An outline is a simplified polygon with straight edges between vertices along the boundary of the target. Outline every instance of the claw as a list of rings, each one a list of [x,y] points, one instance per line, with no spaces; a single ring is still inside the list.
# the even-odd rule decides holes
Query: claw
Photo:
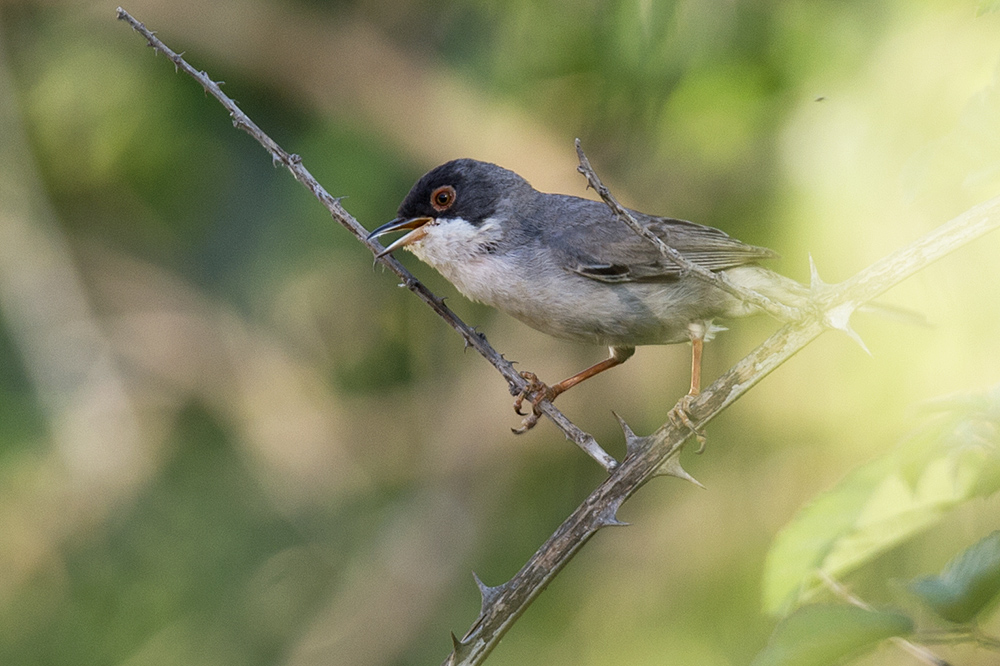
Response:
[[[522,421],[521,427],[512,429],[513,434],[522,434],[534,427],[537,423],[541,414],[539,407],[540,402],[546,399],[550,400],[554,398],[553,392],[551,388],[539,380],[535,374],[528,371],[521,371],[520,376],[529,383],[516,397],[513,405],[515,413],[525,417]],[[532,411],[528,414],[521,411],[523,404],[527,398],[532,405]]]
[[[675,427],[685,427],[690,430],[699,443],[699,447],[696,453],[700,454],[704,452],[707,442],[706,434],[692,421],[689,411],[690,407],[697,395],[689,393],[682,397],[678,403],[672,408],[668,414],[668,418]]]
[[[523,371],[519,373],[522,378],[527,380],[528,384],[520,392],[515,398],[514,405],[514,411],[519,415],[525,415],[521,410],[524,400],[530,395],[539,391],[545,385],[539,381],[537,377],[534,373],[527,371]]]
[[[523,392],[515,398],[513,406],[515,413],[521,416],[526,416],[526,414],[520,410],[523,403],[525,397],[525,393]]]
[[[534,427],[537,423],[540,416],[540,412],[534,412],[527,415],[522,421],[521,427],[517,428],[511,428],[512,432],[517,435],[523,434]]]

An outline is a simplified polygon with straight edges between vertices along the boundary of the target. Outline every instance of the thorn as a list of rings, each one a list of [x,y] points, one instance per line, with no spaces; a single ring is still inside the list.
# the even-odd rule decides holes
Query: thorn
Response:
[[[845,333],[865,351],[870,357],[872,354],[860,336],[850,325],[850,318],[857,306],[852,302],[848,301],[830,310],[826,313],[825,320],[826,325],[834,329],[839,330]]]
[[[828,286],[819,275],[817,267],[810,252],[809,256],[810,270],[810,290],[815,294],[823,290]]]
[[[598,518],[598,527],[600,528],[612,526],[619,527],[629,526],[629,523],[619,520],[616,514],[624,498],[620,498],[610,503],[603,511]]]
[[[449,666],[452,666],[458,663],[460,659],[459,652],[463,646],[453,631],[449,633],[452,641],[453,650],[445,663]]]
[[[484,614],[487,608],[492,605],[504,590],[507,584],[503,584],[493,587],[486,585],[474,571],[473,576],[481,595],[481,614]]]
[[[630,526],[630,523],[619,520],[616,516],[612,516],[607,519],[602,519],[600,523],[600,527],[626,527]]]
[[[873,355],[860,336],[854,329],[848,326],[843,330],[853,341],[857,343],[866,354],[870,356],[874,356]]]
[[[671,476],[685,480],[705,490],[705,486],[683,469],[679,461],[679,451],[667,458],[657,469],[654,473],[654,476]]]
[[[636,454],[646,445],[647,438],[637,436],[620,415],[613,411],[611,412],[618,422],[624,433],[626,442],[626,457]]]
[[[471,651],[470,644],[471,641],[469,635],[460,640],[453,632],[450,632],[453,648],[452,652],[449,656],[446,664],[452,665],[460,663],[468,656]]]
[[[637,437],[634,432],[622,417],[614,411],[612,411],[612,415],[616,418],[625,435],[627,440],[635,439]]]
[[[824,322],[828,327],[844,332],[870,356],[873,355],[860,336],[850,325],[850,318],[858,307],[855,303],[848,301],[826,312],[824,318]],[[829,285],[820,278],[816,265],[810,253],[810,288],[814,295],[826,289]]]

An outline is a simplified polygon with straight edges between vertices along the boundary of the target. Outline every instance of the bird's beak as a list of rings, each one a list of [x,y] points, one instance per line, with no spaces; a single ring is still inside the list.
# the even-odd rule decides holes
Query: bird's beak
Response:
[[[420,217],[416,218],[396,218],[372,231],[366,239],[370,240],[394,232],[402,230],[410,230],[410,232],[397,239],[375,256],[379,258],[400,248],[422,239],[427,233],[426,225],[434,220],[430,217]]]

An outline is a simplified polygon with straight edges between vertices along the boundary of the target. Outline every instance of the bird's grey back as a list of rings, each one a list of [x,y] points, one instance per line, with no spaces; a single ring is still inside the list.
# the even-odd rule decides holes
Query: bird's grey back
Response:
[[[650,242],[633,231],[603,203],[567,195],[542,194],[532,190],[536,195],[518,205],[520,222],[518,236],[535,236],[540,244],[548,248],[565,268],[596,280],[609,282],[674,280],[683,270]],[[650,216],[631,210],[635,219],[695,264],[714,271],[754,263],[777,255],[771,250],[746,244],[717,229],[677,219]]]

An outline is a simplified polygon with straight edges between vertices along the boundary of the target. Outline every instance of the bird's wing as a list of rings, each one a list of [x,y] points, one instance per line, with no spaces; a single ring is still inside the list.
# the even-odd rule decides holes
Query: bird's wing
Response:
[[[622,222],[609,213],[596,217],[592,214],[586,217],[591,223],[565,225],[561,227],[559,246],[564,249],[564,265],[570,270],[586,277],[603,282],[664,281],[676,279],[684,270],[646,239],[633,232]],[[716,271],[751,263],[778,256],[772,250],[746,244],[729,236],[720,230],[686,221],[668,218],[656,218],[633,212],[638,221],[691,262],[708,270]]]

